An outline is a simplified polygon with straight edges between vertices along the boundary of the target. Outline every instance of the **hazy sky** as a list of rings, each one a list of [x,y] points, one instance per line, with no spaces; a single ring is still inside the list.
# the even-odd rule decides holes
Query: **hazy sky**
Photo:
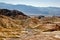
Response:
[[[60,7],[60,0],[0,0],[0,2],[12,4],[23,4],[35,6],[40,7],[46,7],[50,6],[55,7]]]

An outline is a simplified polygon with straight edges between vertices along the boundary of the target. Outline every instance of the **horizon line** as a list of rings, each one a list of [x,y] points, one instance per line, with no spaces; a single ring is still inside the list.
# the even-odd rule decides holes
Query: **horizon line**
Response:
[[[14,4],[2,2],[0,2],[0,3],[5,4],[16,5],[25,5],[35,7],[56,7],[60,8],[60,7],[56,6],[36,6],[24,4]]]

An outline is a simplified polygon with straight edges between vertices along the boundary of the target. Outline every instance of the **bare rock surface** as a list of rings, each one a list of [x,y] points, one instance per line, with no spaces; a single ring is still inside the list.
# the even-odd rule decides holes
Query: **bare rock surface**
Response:
[[[4,9],[0,9],[0,40],[60,40],[60,18],[58,17],[44,17],[40,19],[41,18],[32,18],[31,16],[31,18],[21,12],[20,12],[16,10],[10,10]]]
[[[60,40],[60,31],[56,31],[58,32],[42,32],[38,34],[32,35],[31,36],[28,32],[27,34],[26,32],[20,35],[17,35],[21,37],[16,37],[18,36],[7,38],[9,37],[5,38],[1,38],[1,40]]]

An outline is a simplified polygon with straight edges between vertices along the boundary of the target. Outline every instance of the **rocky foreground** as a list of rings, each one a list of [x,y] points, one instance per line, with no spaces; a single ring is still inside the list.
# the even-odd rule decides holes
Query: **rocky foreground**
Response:
[[[15,10],[14,12],[10,10],[2,9],[0,9],[0,40],[60,40],[60,17],[55,16],[51,17],[45,17],[41,18],[33,17],[28,17],[27,15],[23,14],[20,12]],[[15,13],[15,14],[14,15],[14,13]],[[18,17],[17,18],[17,16],[18,16]]]

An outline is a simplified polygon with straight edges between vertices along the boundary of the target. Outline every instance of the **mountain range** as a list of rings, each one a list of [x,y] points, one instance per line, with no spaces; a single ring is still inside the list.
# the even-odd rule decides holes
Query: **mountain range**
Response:
[[[14,10],[18,10],[28,15],[44,15],[47,16],[45,15],[53,16],[51,15],[57,16],[55,15],[60,16],[60,8],[58,7],[37,7],[26,5],[20,4],[14,5],[12,4],[0,3],[0,9],[7,9]]]

